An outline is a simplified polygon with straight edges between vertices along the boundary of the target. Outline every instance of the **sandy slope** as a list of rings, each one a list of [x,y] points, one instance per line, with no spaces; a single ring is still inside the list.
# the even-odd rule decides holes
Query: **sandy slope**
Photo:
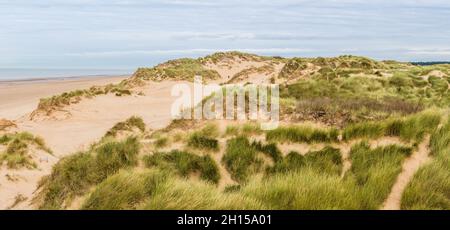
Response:
[[[142,117],[147,125],[153,129],[162,128],[169,124],[171,117],[170,111],[172,103],[176,98],[171,96],[171,92],[172,86],[180,82],[171,81],[158,83],[151,83],[140,90],[145,94],[141,96],[136,95],[119,97],[112,94],[97,96],[91,99],[86,99],[77,104],[73,104],[54,114],[52,119],[36,120],[30,120],[26,117],[21,119],[16,122],[20,130],[28,131],[44,138],[48,146],[54,151],[56,156],[63,156],[84,149],[100,138],[113,126],[117,123],[125,120],[131,116],[136,115]]]
[[[0,167],[0,209],[32,209],[30,202],[37,185],[41,177],[50,173],[52,166],[60,159],[44,151],[32,149],[31,154],[33,160],[37,165],[37,169],[8,169],[6,166]],[[27,200],[17,203],[13,208],[13,205],[16,201],[16,197],[20,196]]]

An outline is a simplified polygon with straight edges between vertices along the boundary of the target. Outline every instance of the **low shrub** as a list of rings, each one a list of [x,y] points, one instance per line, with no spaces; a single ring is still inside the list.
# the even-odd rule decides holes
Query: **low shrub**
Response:
[[[246,137],[241,136],[228,140],[225,153],[222,159],[222,161],[234,180],[241,182],[245,182],[249,176],[255,173],[260,171],[263,161],[258,157],[256,148],[252,147],[249,141]]]
[[[213,159],[209,155],[204,156],[200,156],[187,152],[175,150],[167,153],[163,152],[157,152],[151,155],[145,156],[143,160],[147,167],[157,167],[166,170],[175,171],[182,176],[189,177],[192,173],[199,172],[200,174],[200,178],[213,183],[218,183],[220,178],[220,174],[218,170],[218,167]]]

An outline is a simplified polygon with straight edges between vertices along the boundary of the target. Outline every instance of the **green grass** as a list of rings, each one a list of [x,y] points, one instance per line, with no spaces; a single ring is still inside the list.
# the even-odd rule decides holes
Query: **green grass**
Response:
[[[218,79],[220,76],[216,71],[210,70],[203,67],[199,59],[181,58],[183,59],[172,60],[162,64],[156,66],[152,68],[138,68],[136,72],[134,73],[133,78],[145,80],[152,80],[159,81],[171,79],[174,80],[193,80],[194,76],[198,75],[203,77],[203,79]]]
[[[280,127],[276,129],[267,131],[266,134],[266,141],[289,142],[307,143],[328,142],[332,142],[337,141],[338,135],[339,133],[337,129],[333,128],[315,128],[308,126],[288,126],[284,127]]]
[[[280,87],[280,98],[296,98],[298,105],[296,109],[282,107],[281,111],[289,114],[299,120],[317,120],[332,125],[344,126],[349,123],[365,121],[382,120],[392,116],[412,114],[433,106],[446,107],[450,106],[450,94],[446,79],[432,76],[426,82],[420,74],[425,68],[438,69],[438,66],[426,67],[420,67],[399,63],[385,63],[363,60],[358,60],[346,57],[337,58],[305,59],[293,58],[287,63],[278,78],[299,78],[297,82]],[[309,62],[320,65],[320,69],[316,71],[305,64]],[[307,68],[314,72],[302,77],[302,72]],[[356,64],[357,67],[350,67],[357,63],[363,62],[372,63],[365,65]],[[350,75],[355,73],[361,73],[365,75]]]
[[[217,125],[213,123],[208,123],[202,128],[201,129],[191,133],[187,141],[188,142],[188,146],[199,149],[203,149],[217,151],[219,148],[219,144],[217,139],[215,138],[219,137],[220,133],[220,132]]]
[[[42,179],[39,186],[40,190],[36,198],[40,209],[59,209],[64,208],[64,204],[67,200],[70,204],[70,199],[80,195],[87,191],[89,187],[97,181],[94,161],[96,160],[91,154],[85,153],[78,153],[63,159],[54,166],[50,175]]]
[[[414,115],[403,118],[394,118],[376,122],[362,122],[345,127],[342,132],[342,136],[344,140],[349,140],[357,138],[378,138],[384,136],[397,136],[406,141],[420,142],[426,133],[430,133],[437,127],[441,119],[440,112],[432,110],[433,111],[427,111]]]
[[[412,148],[395,145],[390,145],[373,149],[365,142],[352,146],[350,153],[350,158],[352,162],[352,166],[345,176],[347,181],[355,182],[356,186],[356,192],[361,200],[360,199],[362,209],[378,209],[387,197],[399,173],[401,172],[403,160],[412,153]]]
[[[197,133],[195,133],[191,135],[188,140],[188,146],[195,148],[201,149],[212,150],[217,150],[219,149],[219,145],[217,140],[215,139],[202,136],[199,134]]]
[[[282,173],[289,173],[296,172],[302,169],[306,165],[305,158],[304,156],[294,151],[291,151],[284,157],[280,160],[275,163],[272,167],[268,167],[265,171],[269,174]]]
[[[241,136],[228,140],[225,153],[222,159],[222,161],[226,168],[230,173],[232,178],[237,181],[241,182],[245,182],[249,176],[256,173],[260,171],[262,166],[263,162],[258,156],[258,151],[253,147],[251,145],[249,141],[246,137]]]
[[[243,124],[241,128],[242,135],[250,136],[253,135],[258,135],[264,132],[261,129],[260,124],[252,122],[248,122],[244,124]]]
[[[116,96],[131,95],[131,92],[128,88],[128,80],[125,80],[117,84],[110,84],[103,86],[94,86],[88,89],[80,90],[74,90],[69,92],[65,92],[61,94],[46,98],[41,98],[36,111],[39,112],[43,112],[48,115],[57,109],[71,104],[75,104],[80,102],[84,98],[91,98],[102,94],[115,93]],[[36,115],[33,112],[32,116]]]
[[[267,209],[261,203],[254,199],[242,195],[238,193],[224,193],[219,191],[215,186],[199,181],[188,181],[175,178],[169,178],[167,182],[158,187],[155,193],[140,207],[141,209],[162,210],[248,210]]]
[[[450,210],[450,179],[449,166],[450,162],[447,158],[447,161],[437,160],[432,161],[431,163],[419,169],[414,176],[413,180],[408,185],[403,194],[401,202],[401,209],[414,210]],[[450,154],[447,150],[446,154]]]
[[[125,140],[120,142],[108,142],[99,144],[93,149],[87,152],[78,153],[62,159],[54,166],[50,175],[43,178],[39,184],[40,189],[36,199],[40,209],[60,209],[70,204],[71,200],[77,196],[83,195],[89,188],[105,179],[110,175],[114,174],[121,169],[131,167],[137,165],[137,155],[141,146],[135,137],[130,137]]]
[[[166,209],[171,210],[176,209],[180,210],[211,209],[263,209],[264,207],[257,201],[238,194],[221,193],[214,185],[200,181],[189,181],[180,179],[172,176],[166,172],[155,170],[147,170],[143,172],[121,171],[100,183],[87,198],[82,205],[82,209],[100,210],[145,209],[154,209],[159,210]]]
[[[247,122],[247,123],[240,125],[228,125],[226,128],[224,135],[225,137],[230,136],[237,136],[242,135],[249,136],[258,135],[263,133],[263,130],[261,129],[260,124],[253,122]]]
[[[228,125],[226,128],[224,136],[226,137],[229,136],[238,136],[240,133],[240,127],[237,125]]]
[[[256,150],[265,154],[273,160],[273,162],[277,162],[281,160],[282,158],[282,154],[275,143],[264,144],[260,142],[255,141],[252,143],[252,147],[256,149]]]
[[[120,132],[123,131],[133,131],[133,129],[137,128],[140,132],[144,132],[146,127],[144,122],[141,117],[133,116],[124,121],[125,122],[120,122],[113,126],[105,135],[105,137],[111,136],[114,137]]]
[[[43,139],[26,132],[20,132],[22,133],[10,134],[6,134],[0,137],[0,145],[6,145],[6,150],[2,153],[0,153],[0,164],[6,162],[7,167],[13,169],[17,169],[25,167],[30,169],[38,167],[33,160],[29,152],[31,147],[33,147],[51,154],[52,152],[46,145]]]
[[[89,210],[93,209],[98,210],[126,210],[135,209],[145,200],[153,195],[160,184],[164,183],[168,175],[165,173],[155,170],[147,170],[143,172],[118,171],[118,173],[108,178],[98,185],[92,193],[87,198],[82,205],[82,209]]]
[[[138,158],[137,158],[140,148],[139,140],[134,137],[130,137],[120,142],[108,142],[101,145],[95,149],[96,156],[96,160],[95,164],[99,180],[103,180],[109,175],[116,173],[120,169],[126,167],[133,166],[137,165]]]
[[[162,137],[158,137],[155,141],[154,143],[155,147],[160,148],[161,148],[165,147],[169,145],[169,139],[170,138],[166,137],[160,136]]]
[[[241,188],[239,192],[250,198],[255,199],[269,209],[304,209],[308,210],[315,209],[359,209],[360,205],[353,192],[354,183],[343,181],[337,176],[320,173],[307,167],[305,167],[295,172],[291,172],[283,174],[277,174],[264,180],[250,180],[250,182]]]
[[[291,152],[272,166],[267,168],[266,172],[269,174],[286,173],[297,172],[306,168],[311,170],[315,170],[319,173],[322,173],[337,176],[341,174],[342,168],[342,161],[339,149],[336,149],[328,146],[318,151],[311,151],[305,154],[304,156],[296,152]]]
[[[342,132],[342,136],[344,140],[349,140],[357,138],[377,138],[383,136],[385,133],[385,128],[382,123],[378,122],[361,122],[363,123],[359,123],[347,126]]]
[[[430,145],[431,155],[434,157],[432,162],[420,168],[406,188],[401,201],[401,209],[433,209],[450,210],[450,121],[431,136]]]
[[[333,175],[340,175],[342,170],[342,161],[340,151],[341,150],[328,146],[318,151],[312,151],[308,152],[305,156],[305,164],[312,169],[318,170],[319,172],[328,174]]]
[[[147,167],[156,167],[167,170],[176,171],[180,175],[185,177],[189,177],[194,173],[199,172],[201,179],[214,183],[218,183],[220,176],[218,169],[218,167],[215,162],[211,157],[207,155],[203,156],[199,156],[191,153],[182,151],[175,150],[167,153],[165,152],[157,152],[151,155],[145,156],[143,160]]]

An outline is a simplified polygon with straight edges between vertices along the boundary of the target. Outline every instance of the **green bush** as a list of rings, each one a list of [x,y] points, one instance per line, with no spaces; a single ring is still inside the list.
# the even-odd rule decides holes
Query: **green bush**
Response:
[[[219,149],[218,141],[215,139],[210,138],[202,136],[199,135],[201,134],[195,133],[189,137],[188,144],[189,146],[200,149],[217,150]]]
[[[134,166],[137,165],[137,156],[139,152],[140,146],[139,141],[134,137],[130,137],[125,140],[121,142],[108,142],[99,146],[95,151],[96,153],[96,168],[100,180],[104,179],[109,175],[116,173],[119,169],[130,166]]]
[[[199,172],[201,178],[207,181],[214,183],[218,183],[220,176],[219,172],[218,167],[213,159],[209,155],[204,156],[200,156],[187,152],[175,150],[168,153],[160,152],[155,153],[144,157],[144,162],[147,167],[158,167],[162,169],[169,170],[173,170],[185,177],[189,177],[191,173]]]
[[[228,140],[225,153],[221,161],[225,164],[226,169],[230,172],[232,178],[237,181],[241,182],[245,182],[249,176],[255,173],[260,171],[261,166],[264,162],[257,156],[257,150],[252,146],[247,138],[242,136]]]
[[[258,151],[263,153],[267,155],[275,162],[276,162],[282,159],[282,154],[275,143],[273,143],[265,144],[265,145],[258,141],[254,141],[252,144],[252,148],[253,147]]]
[[[317,151],[308,152],[305,156],[305,160],[306,166],[308,166],[312,169],[317,170],[321,173],[326,173],[332,175],[340,175],[342,170],[342,160],[340,150],[329,146],[327,146],[321,150]]]
[[[287,157],[282,158],[282,160],[277,161],[272,167],[268,167],[266,171],[268,174],[283,173],[290,173],[298,171],[303,168],[306,164],[305,159],[305,157],[297,152],[292,151],[285,156]]]
[[[344,140],[348,140],[356,138],[376,138],[384,135],[384,127],[382,123],[376,122],[360,122],[362,123],[353,124],[346,127],[344,129],[342,132],[342,136]]]

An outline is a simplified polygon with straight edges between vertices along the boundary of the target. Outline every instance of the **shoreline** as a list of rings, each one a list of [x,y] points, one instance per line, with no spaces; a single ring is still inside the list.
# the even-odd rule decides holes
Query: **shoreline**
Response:
[[[99,79],[116,78],[123,77],[125,78],[130,76],[133,74],[109,74],[111,75],[105,74],[98,74],[94,75],[82,75],[74,76],[52,77],[42,77],[36,78],[14,79],[0,79],[0,85],[2,84],[19,83],[39,83],[46,82],[63,81],[67,82],[71,81],[82,80],[92,79],[90,80]]]

